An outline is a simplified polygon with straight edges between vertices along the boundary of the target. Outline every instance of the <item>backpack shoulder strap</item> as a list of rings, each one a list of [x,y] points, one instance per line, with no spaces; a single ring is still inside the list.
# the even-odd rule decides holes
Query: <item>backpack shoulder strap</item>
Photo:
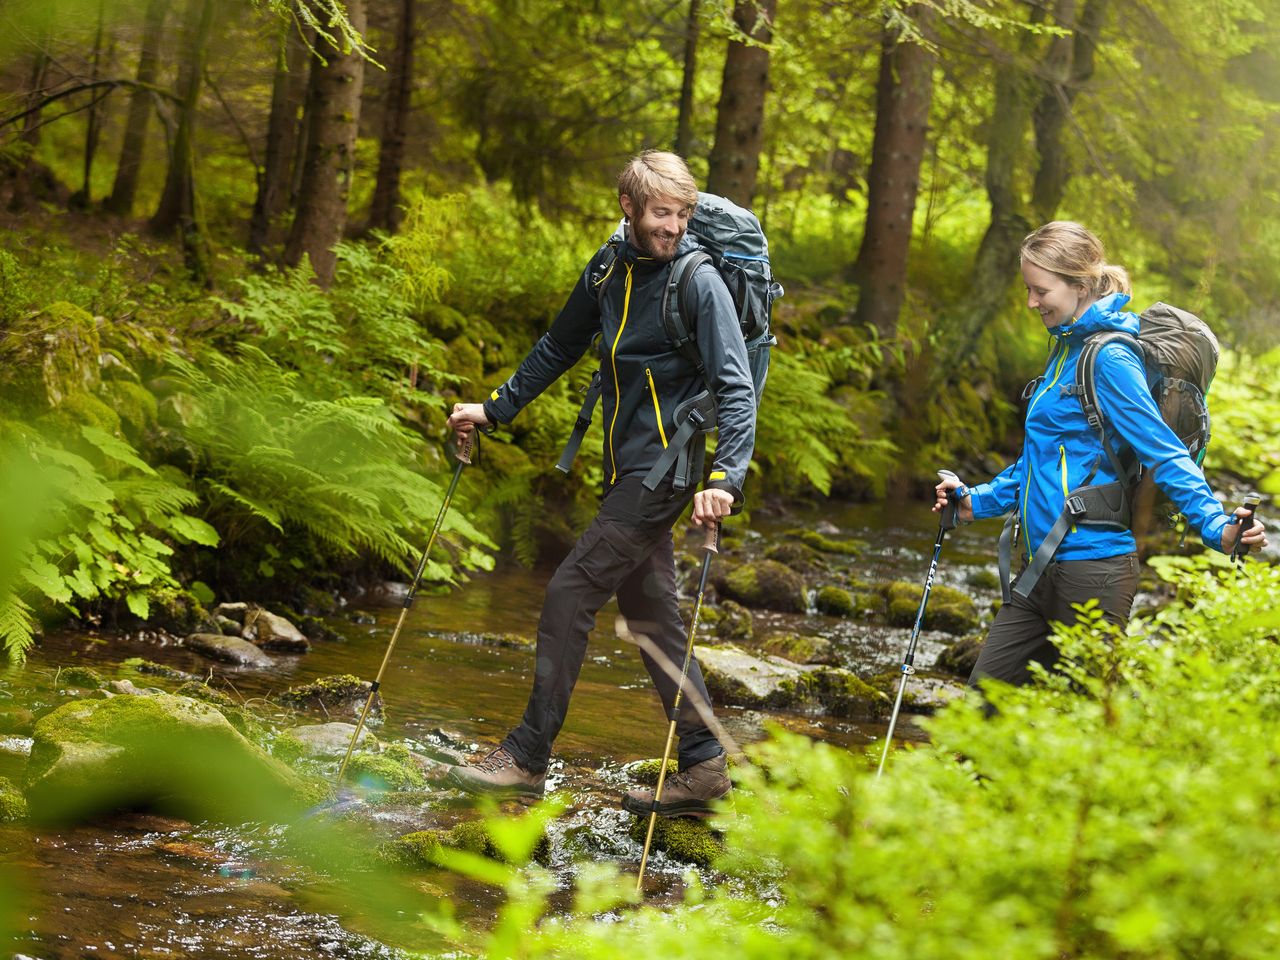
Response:
[[[608,251],[598,267],[591,275],[590,281],[594,289],[599,310],[603,313],[605,297],[617,263],[618,251],[618,245],[616,241],[611,239],[606,245]]]
[[[1105,420],[1098,401],[1096,378],[1097,358],[1103,348],[1112,343],[1123,343],[1135,352],[1139,358],[1143,357],[1142,347],[1137,338],[1123,331],[1107,331],[1087,337],[1076,367],[1073,391],[1077,395],[1088,425],[1096,431],[1103,450],[1109,459],[1118,480],[1127,485],[1136,479],[1136,465],[1125,466],[1106,437]]]
[[[714,262],[712,257],[704,251],[698,250],[686,254],[677,259],[671,268],[663,301],[661,314],[665,333],[679,352],[695,366],[699,376],[705,378],[705,365],[697,345],[694,328],[690,320],[695,319],[688,291],[694,274],[702,264]]]

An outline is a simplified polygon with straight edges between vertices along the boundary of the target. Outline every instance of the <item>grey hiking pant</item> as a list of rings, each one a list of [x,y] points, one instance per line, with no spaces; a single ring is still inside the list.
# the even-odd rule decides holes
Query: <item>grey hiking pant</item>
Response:
[[[588,637],[598,611],[614,594],[631,633],[647,637],[666,661],[674,665],[675,677],[670,676],[642,645],[640,653],[669,717],[688,634],[678,608],[672,527],[693,494],[672,497],[669,485],[651,493],[643,487],[639,477],[625,477],[605,494],[598,514],[557,569],[547,587],[537,634],[534,686],[521,723],[502,742],[522,766],[535,773],[546,769],[553,743],[567,715],[570,698],[586,654]],[[680,769],[719,755],[724,751],[693,705],[699,702],[711,706],[698,663],[691,661],[677,724]]]
[[[1129,619],[1138,581],[1138,559],[1135,553],[1101,559],[1051,562],[1026,598],[1014,595],[998,612],[968,682],[973,687],[982,678],[989,677],[1020,686],[1030,681],[1029,665],[1034,661],[1050,668],[1060,659],[1060,652],[1051,639],[1050,622],[1075,623],[1078,615],[1071,605],[1097,599],[1105,619],[1122,627]]]

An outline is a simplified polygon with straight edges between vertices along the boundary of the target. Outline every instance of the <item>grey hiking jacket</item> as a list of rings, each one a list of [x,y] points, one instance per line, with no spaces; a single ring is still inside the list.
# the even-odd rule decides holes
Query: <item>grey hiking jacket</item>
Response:
[[[756,404],[747,355],[732,299],[715,267],[705,263],[693,274],[691,291],[697,309],[691,320],[705,368],[705,384],[693,365],[669,341],[662,324],[662,301],[672,264],[648,259],[623,240],[606,278],[604,267],[614,255],[607,244],[591,259],[550,329],[537,342],[508,381],[493,391],[483,406],[492,423],[509,423],[519,411],[578,361],[600,333],[604,478],[606,491],[624,477],[648,474],[676,431],[673,414],[680,404],[709,388],[718,406],[718,439],[707,487],[725,490],[734,496],[734,513],[741,509],[746,473],[754,445]],[[702,463],[703,440],[694,438],[698,466]],[[602,306],[598,297],[597,282],[606,285]],[[686,235],[679,252],[694,249]]]

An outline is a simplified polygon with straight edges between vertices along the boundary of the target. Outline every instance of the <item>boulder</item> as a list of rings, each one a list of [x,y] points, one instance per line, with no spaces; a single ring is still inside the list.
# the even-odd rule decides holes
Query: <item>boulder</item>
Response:
[[[438,867],[438,852],[443,848],[467,851],[501,862],[524,862],[530,859],[542,865],[549,864],[551,849],[545,830],[538,835],[526,857],[508,856],[510,846],[505,850],[496,842],[486,822],[479,820],[459,822],[448,830],[425,830],[406,835],[379,848],[379,856],[383,860],[405,868]]]
[[[185,697],[163,694],[152,696],[120,696],[105,700],[68,703],[40,719],[35,726],[33,747],[26,773],[26,797],[33,815],[46,822],[74,821],[121,808],[143,808],[192,820],[212,820],[231,823],[291,816],[320,797],[317,790],[240,735],[220,712],[211,705]]]
[[[660,817],[656,819],[652,842],[653,849],[662,851],[672,858],[699,866],[708,867],[724,852],[723,836],[703,820],[688,818],[670,818]],[[631,839],[643,845],[648,831],[649,816],[633,818],[628,830]]]
[[[26,819],[28,812],[27,802],[20,791],[6,778],[0,777],[0,825],[20,821]]]
[[[955,588],[935,584],[931,590],[923,625],[925,629],[937,630],[955,634],[968,633],[977,627],[979,620],[977,608],[968,595]],[[922,594],[922,587],[918,584],[897,581],[887,585],[884,589],[888,604],[888,620],[892,626],[913,627]]]
[[[782,564],[797,572],[804,574],[817,574],[825,571],[829,565],[815,549],[805,544],[792,540],[787,540],[769,547],[765,552],[764,557]]]
[[[101,674],[89,667],[72,666],[60,669],[57,673],[57,681],[61,686],[90,690],[96,690],[103,686],[105,681]]]
[[[242,626],[251,605],[246,602],[227,602],[216,605],[211,612],[215,618],[226,618],[240,626]]]
[[[858,609],[850,592],[836,586],[828,585],[819,589],[815,597],[815,607],[819,612],[833,616],[842,617],[852,616]]]
[[[357,753],[350,758],[345,774],[346,779],[368,789],[379,792],[415,790],[425,787],[427,782],[422,768],[403,745],[391,745],[383,754],[367,753]]]
[[[966,679],[970,676],[976,663],[985,639],[984,635],[979,633],[963,637],[944,649],[935,662],[936,670],[947,672]]]
[[[262,648],[294,653],[304,653],[309,651],[310,643],[297,627],[286,618],[259,607],[253,607],[246,613],[241,636]]]
[[[766,653],[800,664],[812,664],[835,665],[837,661],[833,644],[830,640],[819,636],[784,633],[770,636],[763,647]]]
[[[355,723],[329,722],[294,727],[277,738],[274,753],[287,759],[300,756],[318,757],[344,756],[356,731]],[[378,749],[377,741],[367,728],[362,728],[357,745],[365,749]]]
[[[846,670],[832,667],[801,665],[776,656],[760,658],[731,645],[701,648],[696,655],[709,692],[715,702],[764,709],[794,709],[852,718],[877,718],[885,711],[887,697]]]
[[[753,618],[750,610],[738,603],[725,599],[718,606],[718,618],[715,625],[715,633],[718,638],[725,641],[750,641],[753,634]]]
[[[783,612],[806,613],[807,605],[804,581],[800,575],[785,565],[773,560],[762,560],[741,565],[725,578],[723,586],[725,595],[750,607],[758,607]]]
[[[184,682],[196,680],[195,676],[184,671],[139,657],[132,657],[121,662],[121,668],[143,674],[151,675]]]
[[[325,677],[309,683],[290,688],[277,697],[278,702],[296,709],[316,712],[328,719],[335,716],[349,716],[358,719],[373,685],[353,675],[348,674]],[[383,703],[380,693],[375,692],[366,723],[380,723],[383,716]]]
[[[272,666],[273,659],[252,643],[241,638],[209,633],[197,633],[187,637],[185,641],[186,647],[211,659],[221,662],[244,666],[261,667]]]
[[[953,678],[929,671],[919,671],[910,676],[903,694],[902,708],[905,712],[930,714],[956,699],[963,697],[967,690],[966,685]],[[901,672],[897,670],[884,673],[870,679],[869,683],[890,698],[896,697],[898,684]]]

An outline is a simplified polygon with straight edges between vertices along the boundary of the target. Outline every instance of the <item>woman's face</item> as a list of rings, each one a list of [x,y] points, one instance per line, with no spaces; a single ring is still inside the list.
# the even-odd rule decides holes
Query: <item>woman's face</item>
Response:
[[[1081,283],[1070,283],[1058,275],[1024,260],[1021,271],[1028,294],[1027,306],[1038,312],[1046,328],[1051,329],[1076,319],[1085,303],[1085,285]]]

